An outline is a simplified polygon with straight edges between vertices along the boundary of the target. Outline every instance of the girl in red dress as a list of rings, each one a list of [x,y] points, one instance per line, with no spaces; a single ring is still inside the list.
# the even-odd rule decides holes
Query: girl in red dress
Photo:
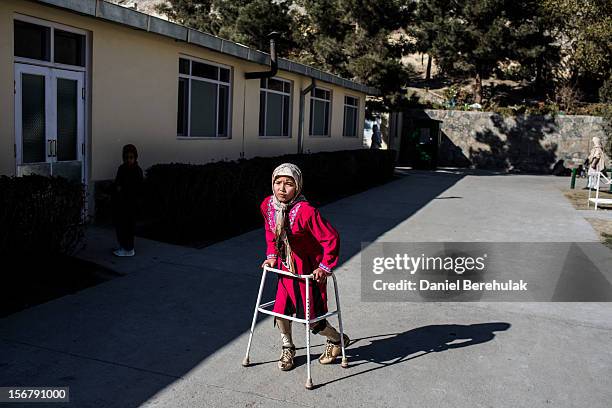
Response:
[[[275,169],[272,176],[272,195],[262,201],[261,210],[265,223],[265,233],[267,245],[267,259],[262,263],[262,268],[266,265],[301,275],[314,274],[315,280],[310,286],[311,318],[327,313],[327,289],[326,280],[338,262],[339,248],[339,234],[305,198],[301,193],[303,184],[301,170],[291,163],[283,163]],[[282,275],[278,275],[278,284],[273,311],[286,315],[295,315],[303,319],[305,315],[305,280]],[[312,333],[327,337],[325,352],[319,357],[320,364],[330,364],[341,354],[340,333],[325,320],[321,320],[311,327]],[[282,350],[278,365],[281,370],[286,371],[292,369],[295,350],[291,335],[291,320],[275,318],[281,334]],[[349,344],[349,337],[344,335],[344,346]]]

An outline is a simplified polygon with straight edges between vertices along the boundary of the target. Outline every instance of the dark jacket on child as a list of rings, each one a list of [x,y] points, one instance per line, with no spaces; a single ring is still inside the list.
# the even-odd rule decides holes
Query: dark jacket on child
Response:
[[[133,249],[134,242],[136,215],[138,211],[138,204],[142,193],[143,175],[142,169],[136,164],[130,167],[125,163],[119,166],[115,180],[113,199],[113,217],[120,246],[124,249],[129,250]]]
[[[125,210],[136,210],[137,205],[142,192],[143,174],[142,169],[136,164],[129,166],[125,163],[124,163],[119,166],[115,180],[115,196],[116,204],[120,207],[124,207]]]

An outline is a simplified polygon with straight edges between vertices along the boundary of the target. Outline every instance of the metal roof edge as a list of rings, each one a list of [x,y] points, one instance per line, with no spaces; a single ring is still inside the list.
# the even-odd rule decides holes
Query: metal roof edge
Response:
[[[267,53],[194,29],[158,18],[154,16],[101,0],[31,0],[36,2],[69,10],[81,14],[98,18],[167,37],[206,48],[218,52],[262,65],[268,65],[270,57]],[[308,76],[329,83],[371,95],[377,96],[381,94],[378,89],[364,85],[295,61],[279,58],[279,69],[301,75]]]

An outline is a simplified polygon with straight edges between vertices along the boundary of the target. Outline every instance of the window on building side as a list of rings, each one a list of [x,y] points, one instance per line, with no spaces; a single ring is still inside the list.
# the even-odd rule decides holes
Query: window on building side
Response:
[[[14,22],[14,55],[18,57],[47,62],[74,66],[85,67],[86,58],[85,51],[86,38],[85,35],[63,30],[55,27],[36,24],[15,19]]]
[[[54,62],[70,65],[85,67],[85,36],[78,34],[57,29],[54,29]]]
[[[14,20],[14,56],[45,61],[50,61],[51,39],[51,28],[26,22]]]
[[[314,88],[310,100],[310,135],[315,136],[330,136],[330,125],[331,103],[331,91],[320,88]]]
[[[291,82],[275,78],[261,78],[260,93],[259,136],[266,136],[287,137],[290,135],[291,121]]]
[[[187,137],[229,137],[231,75],[230,68],[183,58],[179,58],[178,96],[177,135]]]
[[[356,137],[357,135],[358,124],[359,104],[359,99],[355,97],[345,96],[344,111],[344,116],[343,135],[349,137]]]

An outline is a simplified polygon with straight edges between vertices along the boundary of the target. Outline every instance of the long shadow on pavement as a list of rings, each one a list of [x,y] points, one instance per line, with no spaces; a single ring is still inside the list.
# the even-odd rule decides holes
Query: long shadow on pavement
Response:
[[[495,332],[507,331],[512,325],[506,322],[493,322],[467,325],[448,324],[424,326],[398,333],[383,334],[351,340],[350,347],[345,350],[350,362],[349,367],[350,371],[362,365],[372,363],[378,365],[362,371],[355,372],[314,386],[318,388],[353,377],[368,373],[434,353],[471,346],[491,341],[495,338]],[[306,364],[306,355],[296,355],[294,362],[296,368]],[[276,364],[276,360],[271,360],[256,363],[251,365]],[[318,356],[311,354],[311,360],[315,363]],[[305,351],[305,347],[298,347],[297,351]]]
[[[351,348],[346,351],[351,362],[349,368],[354,368],[363,364],[372,363],[379,365],[372,368],[335,379],[318,385],[320,387],[397,364],[405,362],[431,353],[466,347],[483,343],[493,340],[496,332],[508,330],[512,324],[504,322],[493,322],[468,325],[447,324],[443,325],[430,325],[416,328],[405,332],[380,335],[357,339],[351,343]],[[355,348],[356,343],[364,343],[369,340],[369,344],[364,344]]]

